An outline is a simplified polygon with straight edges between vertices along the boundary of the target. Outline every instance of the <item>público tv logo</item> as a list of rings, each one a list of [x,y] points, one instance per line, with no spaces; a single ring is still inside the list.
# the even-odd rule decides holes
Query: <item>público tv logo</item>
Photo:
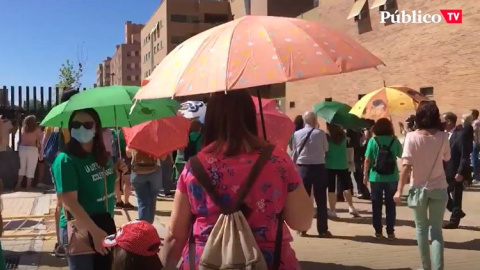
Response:
[[[461,24],[463,15],[462,10],[450,10],[442,9],[439,14],[427,14],[429,13],[422,14],[422,11],[418,11],[414,10],[409,13],[405,11],[396,11],[395,13],[391,13],[387,11],[380,11],[381,17],[380,23],[385,23],[389,21],[396,24],[436,24],[440,23],[444,20],[449,24]]]

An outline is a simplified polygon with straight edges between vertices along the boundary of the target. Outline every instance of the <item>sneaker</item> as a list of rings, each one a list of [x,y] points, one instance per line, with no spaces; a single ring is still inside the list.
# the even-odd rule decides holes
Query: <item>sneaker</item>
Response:
[[[476,185],[480,183],[478,180],[474,179],[472,182],[473,185]]]
[[[133,209],[136,207],[132,205],[133,204],[127,203],[123,205],[123,209],[128,210]]]
[[[125,205],[123,201],[119,201],[121,202],[116,202],[115,207],[116,208],[124,208]]]
[[[387,239],[391,241],[396,239],[396,238],[395,234],[388,234],[387,237]]]
[[[331,232],[327,231],[323,233],[319,233],[319,236],[317,237],[322,238],[332,238],[333,236]]]
[[[384,239],[385,238],[382,233],[375,233],[375,238],[380,239]]]
[[[358,218],[361,217],[357,210],[355,208],[351,207],[349,207],[349,212],[354,218]]]
[[[58,257],[61,258],[66,256],[66,252],[63,246],[58,243],[56,243],[53,252],[57,258]]]
[[[307,233],[305,232],[297,231],[297,235],[301,237],[306,237],[307,235]]]
[[[336,211],[328,211],[328,217],[331,218],[337,218],[337,214]]]

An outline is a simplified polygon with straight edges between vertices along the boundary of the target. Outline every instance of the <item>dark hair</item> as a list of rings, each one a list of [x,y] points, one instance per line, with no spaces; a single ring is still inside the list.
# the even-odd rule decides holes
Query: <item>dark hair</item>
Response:
[[[29,115],[24,119],[23,124],[23,132],[28,133],[30,133],[35,132],[35,131],[37,128],[38,127],[35,115]]]
[[[471,114],[474,119],[478,119],[478,118],[480,114],[479,110],[475,109],[472,109],[471,112]]]
[[[455,114],[451,112],[448,112],[444,114],[445,121],[446,120],[447,120],[451,122],[456,124],[456,123],[458,119],[458,118]]]
[[[416,111],[415,120],[418,129],[438,129],[442,126],[441,123],[439,110],[437,106],[435,101],[421,101]]]
[[[329,136],[329,138],[333,143],[338,144],[342,143],[345,140],[346,136],[345,132],[343,130],[340,126],[332,124],[327,123],[327,128]]]
[[[374,126],[373,125],[372,132],[377,136],[381,136],[385,135],[390,136],[394,136],[394,128],[392,123],[389,119],[385,118],[382,118],[378,119]]]
[[[251,97],[246,90],[237,90],[226,93],[216,93],[212,95],[208,103],[203,132],[204,137],[203,142],[206,147],[210,146],[207,151],[212,152],[222,152],[226,156],[232,156],[237,155],[243,152],[250,152],[261,148],[267,145],[265,141],[258,137],[257,120],[255,105]]]
[[[68,101],[71,97],[80,92],[77,90],[64,90],[61,96],[61,100],[60,98],[61,103]]]
[[[303,128],[304,126],[304,121],[302,116],[301,115],[297,115],[294,120],[293,122],[294,122],[295,127],[295,131],[297,131]]]
[[[201,130],[202,125],[200,121],[198,120],[192,120],[190,126],[190,132],[200,132]]]
[[[150,256],[142,256],[134,254],[123,249],[117,246],[114,249],[114,257],[111,270],[132,270],[155,269],[162,269],[163,267],[158,255]]]
[[[70,134],[72,129],[71,125],[75,115],[80,112],[86,113],[92,117],[95,123],[95,135],[93,141],[92,153],[96,162],[102,167],[105,167],[109,160],[109,156],[106,151],[105,146],[103,140],[103,135],[101,122],[99,117],[97,113],[94,109],[81,109],[73,112],[70,117],[68,127]],[[86,152],[78,141],[72,138],[68,143],[66,147],[68,153],[80,158],[86,157],[89,153]]]

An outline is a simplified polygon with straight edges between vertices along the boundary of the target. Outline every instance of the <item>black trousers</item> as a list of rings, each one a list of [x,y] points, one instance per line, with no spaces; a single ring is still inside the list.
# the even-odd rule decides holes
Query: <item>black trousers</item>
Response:
[[[314,165],[298,165],[300,175],[302,179],[307,192],[310,197],[312,188],[313,187],[314,196],[317,207],[317,230],[320,235],[328,231],[327,201],[327,171],[324,164],[316,164]]]
[[[464,188],[463,182],[456,182],[455,179],[449,179],[451,178],[447,179],[448,185],[448,193],[449,197],[447,205],[447,209],[452,213],[451,215],[450,222],[458,225],[459,224],[461,219],[465,215],[462,209],[463,190]]]
[[[355,164],[356,170],[354,173],[354,178],[357,185],[357,190],[359,194],[367,198],[371,197],[370,196],[370,191],[369,191],[367,186],[363,183],[364,174],[363,173],[363,162],[361,161],[356,161]]]

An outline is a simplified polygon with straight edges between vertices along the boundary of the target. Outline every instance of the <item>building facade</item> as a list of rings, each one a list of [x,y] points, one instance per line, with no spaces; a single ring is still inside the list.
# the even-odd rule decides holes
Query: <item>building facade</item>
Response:
[[[311,109],[314,104],[329,98],[352,105],[364,94],[382,87],[384,82],[388,85],[405,85],[423,93],[436,101],[442,112],[451,111],[459,114],[466,113],[470,109],[480,107],[480,98],[478,94],[480,87],[480,46],[477,45],[480,39],[480,5],[474,1],[434,0],[366,0],[350,1],[324,0],[319,2],[319,7],[300,16],[304,19],[323,23],[354,38],[374,54],[384,61],[386,65],[375,69],[364,70],[346,74],[323,77],[287,84],[286,96],[287,114],[292,117]],[[381,24],[380,11],[394,12],[398,10],[407,12],[420,11],[424,14],[440,14],[440,9],[463,9],[463,24],[447,24],[444,20],[437,24],[402,24],[389,21]],[[405,119],[403,115],[394,120],[401,121]]]
[[[123,44],[116,45],[114,54],[111,61],[110,79],[113,85],[130,85],[141,86],[141,52],[140,54],[141,46],[140,40],[141,36],[142,24],[135,24],[129,21],[125,22],[125,36]]]
[[[310,10],[319,5],[317,0],[259,0],[229,0],[231,6],[231,10],[232,14],[235,19],[247,15],[247,14],[252,15],[280,16],[285,17],[296,17],[301,14]]]
[[[232,19],[229,1],[217,1],[201,0],[197,1],[183,0],[163,0],[162,2],[143,28],[141,32],[141,77],[144,78],[148,77],[165,56],[177,46],[187,39],[199,33],[218,25],[229,21]]]
[[[111,63],[112,57],[108,57],[100,63],[97,68],[97,75],[96,84],[98,87],[107,86],[111,85]]]

